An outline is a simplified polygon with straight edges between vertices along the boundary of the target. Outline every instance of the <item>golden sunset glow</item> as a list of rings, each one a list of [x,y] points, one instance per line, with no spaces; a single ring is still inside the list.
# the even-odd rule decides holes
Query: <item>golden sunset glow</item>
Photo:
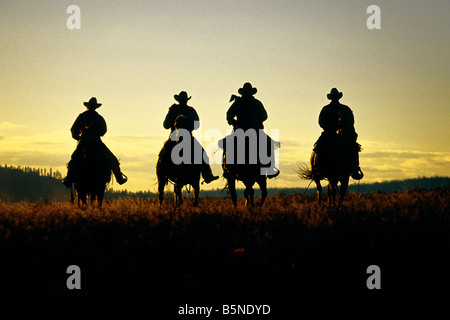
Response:
[[[206,146],[211,142],[201,134],[213,129],[226,133],[229,128],[225,118],[231,96],[248,81],[259,90],[256,96],[264,105],[270,118],[263,124],[268,131],[278,128],[281,145],[279,152],[281,175],[269,181],[268,187],[306,187],[308,183],[296,177],[296,161],[308,162],[313,145],[321,132],[317,120],[321,108],[329,102],[326,95],[334,86],[344,93],[341,102],[353,110],[358,141],[364,148],[359,160],[365,176],[362,182],[412,178],[420,176],[450,176],[449,91],[447,87],[450,77],[449,1],[301,1],[297,0],[165,1],[7,1],[0,3],[1,48],[0,129],[0,164],[52,168],[66,174],[66,164],[77,144],[68,131],[76,117],[86,109],[82,103],[95,96],[102,105],[97,111],[106,119],[108,131],[102,140],[120,160],[122,169],[130,180],[124,185],[112,185],[116,189],[156,191],[155,165],[158,152],[170,133],[161,126],[169,106],[175,102],[173,96],[183,90],[193,97],[188,103],[199,113],[201,127],[195,134]],[[369,30],[365,24],[370,15],[365,12],[372,3],[381,8],[381,29]],[[69,30],[67,7],[73,3],[80,8],[80,29]],[[224,181],[220,179],[202,188],[223,188]],[[214,174],[221,175],[220,165],[213,165]]]

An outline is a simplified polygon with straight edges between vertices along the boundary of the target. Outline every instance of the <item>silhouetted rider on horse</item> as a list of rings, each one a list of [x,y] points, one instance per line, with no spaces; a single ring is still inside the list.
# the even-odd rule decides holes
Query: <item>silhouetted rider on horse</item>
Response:
[[[127,177],[121,172],[118,159],[113,154],[101,140],[101,137],[106,133],[107,129],[106,123],[103,117],[94,110],[101,106],[101,104],[97,102],[97,98],[93,97],[87,102],[83,102],[87,109],[87,110],[78,116],[70,130],[74,139],[78,141],[76,150],[74,151],[68,164],[68,171],[67,176],[62,183],[67,187],[70,188],[74,182],[75,176],[78,172],[79,165],[83,156],[83,152],[90,152],[96,155],[98,158],[103,160],[110,165],[118,183],[123,184],[127,181]]]
[[[191,99],[184,90],[177,95],[173,95],[178,104],[174,104],[170,107],[163,123],[164,129],[171,129],[171,135],[177,129],[185,129],[190,132],[192,139],[192,143],[199,144],[199,143],[192,135],[192,131],[199,128],[199,117],[196,111],[193,107],[187,105],[187,102]],[[201,150],[202,154],[201,173],[205,183],[209,183],[220,178],[213,175],[206,153],[200,145],[199,148],[191,148],[191,150]],[[169,138],[162,149],[165,150],[173,141]],[[172,161],[167,155],[163,161]],[[170,155],[170,151],[165,154]]]
[[[247,81],[238,91],[241,97],[232,94],[230,101],[234,103],[229,108],[226,114],[226,117],[228,124],[233,126],[234,130],[241,129],[245,131],[249,129],[254,129],[258,135],[259,134],[259,130],[264,128],[263,122],[269,117],[263,105],[259,100],[254,97],[258,89],[254,87]],[[271,147],[266,150],[271,152],[272,164],[274,163],[274,156],[273,143],[270,137],[267,136],[268,145]],[[274,168],[273,171],[267,172],[267,178],[273,178],[278,176],[280,172],[278,168]]]
[[[351,177],[356,180],[362,179],[364,175],[361,170],[359,164],[359,154],[361,147],[356,141],[358,136],[354,127],[354,118],[352,110],[348,106],[344,105],[339,102],[343,95],[343,93],[338,91],[336,88],[332,88],[327,97],[331,102],[327,105],[323,107],[319,115],[319,124],[324,130],[314,146],[314,150],[319,156],[325,154],[333,148],[334,138],[338,133],[342,136],[346,150],[345,151],[348,157]]]

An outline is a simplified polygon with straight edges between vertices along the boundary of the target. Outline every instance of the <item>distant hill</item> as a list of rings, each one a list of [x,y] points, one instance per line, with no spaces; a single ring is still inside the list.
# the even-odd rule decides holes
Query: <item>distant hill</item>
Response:
[[[377,183],[367,184],[360,184],[359,191],[363,193],[372,192],[383,192],[398,191],[398,192],[410,190],[431,189],[446,189],[450,188],[450,177],[423,177],[421,178],[401,180],[395,180]],[[359,186],[352,184],[349,188],[350,191],[357,191]]]
[[[47,173],[47,169],[24,167],[0,166],[0,200],[3,201],[15,202],[20,201],[61,201],[70,200],[70,192],[62,184],[61,175],[58,171],[52,172],[51,168]]]
[[[450,189],[450,177],[420,177],[422,178],[399,180],[395,180],[369,184],[361,183],[359,185],[354,181],[352,181],[348,189],[349,192],[358,192],[362,193],[379,192],[392,192],[390,191],[400,192],[409,190],[432,189]],[[316,194],[316,187],[313,182],[308,188],[268,188],[268,195],[281,194],[285,194],[287,195],[296,193],[301,194]],[[226,192],[221,190],[215,190],[211,191],[201,191],[201,196],[212,197],[221,197],[226,196]],[[322,181],[323,192],[326,193],[326,187],[327,183],[326,181]],[[255,190],[255,195],[259,197],[260,193],[259,189],[256,185]],[[243,195],[243,191],[241,188],[238,192],[239,197]]]
[[[0,201],[10,202],[27,201],[70,201],[70,191],[66,187],[62,185],[62,175],[57,171],[53,172],[52,169],[48,170],[39,168],[21,167],[6,166],[0,166]],[[386,192],[395,191],[399,192],[408,190],[429,189],[436,189],[434,188],[446,189],[450,188],[450,177],[423,177],[421,178],[390,181],[368,184],[361,183],[359,186],[359,192],[363,193],[374,192]],[[119,198],[157,198],[156,194],[149,191],[136,192],[122,191],[116,191],[108,188],[104,199],[109,200]],[[316,192],[315,185],[311,184],[309,188],[272,188],[268,190],[269,195],[280,194],[313,194]],[[205,198],[222,197],[227,197],[227,192],[221,189],[214,190],[200,190],[200,196]],[[349,188],[349,192],[358,192],[358,185],[353,182]],[[243,195],[243,190],[239,188],[238,193],[239,197]],[[171,190],[167,189],[167,197],[171,197]],[[256,188],[256,196],[260,196],[260,190]],[[325,181],[321,185],[326,186]]]

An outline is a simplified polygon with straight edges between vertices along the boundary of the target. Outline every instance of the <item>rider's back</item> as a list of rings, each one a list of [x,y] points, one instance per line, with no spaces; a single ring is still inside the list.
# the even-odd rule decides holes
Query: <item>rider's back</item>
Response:
[[[107,129],[106,123],[103,117],[94,110],[87,110],[79,115],[75,121],[71,129],[72,137],[76,140],[80,140],[82,133],[89,136],[85,137],[89,140],[97,140],[106,133]]]
[[[243,97],[235,98],[235,101],[229,109],[227,113],[227,120],[229,124],[233,124],[234,117],[236,117],[236,128],[240,128],[246,130],[250,128],[256,129],[263,129],[263,122],[268,119],[267,113],[263,105],[260,101],[256,99],[252,96],[247,96]]]
[[[185,122],[187,123],[186,129],[191,132],[195,129],[198,129],[199,125],[198,123],[199,119],[198,115],[194,108],[187,105],[173,104],[169,109],[169,111],[163,123],[164,129],[171,129],[171,131],[175,130],[175,121],[178,116],[182,115],[186,118]],[[197,120],[197,124],[195,123]]]
[[[354,131],[354,118],[352,110],[348,106],[341,104],[338,102],[332,102],[321,109],[319,117],[319,125],[327,132],[335,132],[339,129],[343,129],[344,131],[349,132]]]

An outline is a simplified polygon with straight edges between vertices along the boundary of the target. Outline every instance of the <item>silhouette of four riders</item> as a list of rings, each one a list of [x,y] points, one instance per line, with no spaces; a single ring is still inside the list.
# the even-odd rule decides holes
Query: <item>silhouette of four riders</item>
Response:
[[[79,115],[71,128],[72,137],[78,141],[77,148],[73,153],[67,166],[68,170],[67,175],[63,182],[66,187],[70,188],[82,169],[82,160],[86,153],[90,154],[101,163],[110,168],[119,184],[124,184],[128,178],[121,172],[118,160],[102,141],[101,138],[107,131],[106,123],[103,117],[95,111],[102,105],[93,96],[88,102],[84,102],[87,110]],[[350,168],[350,174],[354,180],[362,180],[363,174],[359,165],[359,154],[361,147],[356,141],[358,136],[354,127],[354,118],[352,110],[339,102],[344,94],[333,87],[327,97],[331,102],[322,108],[319,117],[319,124],[323,131],[313,149],[323,160],[333,148],[336,134],[342,136],[344,142],[343,147],[347,162]],[[229,108],[226,114],[226,119],[229,125],[233,126],[234,131],[241,129],[245,132],[252,128],[259,135],[262,131],[264,122],[269,117],[262,103],[254,97],[257,91],[248,81],[238,91],[241,96],[232,95],[230,100],[233,104]],[[177,95],[173,95],[178,104],[173,104],[169,109],[163,123],[164,129],[171,129],[171,135],[177,129],[184,128],[190,133],[199,127],[199,117],[195,109],[187,104],[191,98],[184,90]],[[197,140],[192,136],[192,144],[198,144],[202,154],[201,173],[205,183],[209,183],[220,178],[213,175],[207,155]],[[274,167],[266,172],[268,179],[280,175],[279,169]],[[175,142],[169,137],[162,150],[173,147]],[[169,157],[171,153],[166,150],[165,155],[160,155],[165,163],[173,160]],[[267,137],[270,148],[270,156],[273,160],[274,154],[273,150],[274,146],[270,137]],[[326,167],[322,171],[326,174]]]

